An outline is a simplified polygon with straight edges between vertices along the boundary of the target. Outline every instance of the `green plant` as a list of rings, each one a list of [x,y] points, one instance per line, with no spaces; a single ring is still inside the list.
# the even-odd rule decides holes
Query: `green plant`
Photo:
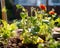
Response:
[[[1,22],[2,22],[0,29],[0,42],[3,42],[1,43],[6,44],[3,46],[7,47],[5,45],[7,45],[9,41],[9,40],[11,37],[15,37],[17,34],[17,33],[13,31],[17,29],[17,27],[15,23],[9,24],[5,21],[2,20]]]
[[[56,19],[55,22],[55,26],[60,27],[60,17]]]
[[[17,20],[10,24],[5,21],[2,21],[2,26],[0,28],[0,37],[1,37],[0,41],[7,42],[8,44],[8,40],[13,37],[16,37],[17,35],[16,31],[14,30],[18,29],[22,29],[23,31],[17,31],[20,33],[21,32],[20,37],[21,43],[22,45],[26,45],[30,44],[37,45],[37,48],[55,48],[59,47],[60,43],[59,45],[59,42],[54,40],[52,36],[52,29],[56,26],[55,23],[58,22],[57,26],[59,26],[60,24],[60,18],[57,18],[55,21],[54,18],[56,15],[54,11],[53,10],[48,13],[46,12],[46,8],[43,4],[43,7],[41,4],[41,7],[39,6],[42,10],[36,10],[36,9],[32,7],[31,10],[32,8],[31,12],[31,16],[28,16],[28,12],[23,6],[17,5],[16,6],[18,11],[18,9],[22,9],[23,12],[20,13],[20,15],[22,19],[18,21],[19,20]],[[32,12],[34,11],[35,12],[35,16],[32,16]],[[49,14],[50,14],[50,15],[49,16]],[[42,36],[42,37],[41,38],[41,36]]]
[[[20,15],[22,19],[20,21],[20,25],[19,23],[21,29],[22,28],[24,30],[20,36],[20,40],[21,39],[23,44],[30,44],[30,43],[34,44],[38,44],[38,48],[56,48],[58,43],[54,44],[56,45],[52,44],[56,42],[55,41],[52,37],[52,28],[56,27],[55,26],[54,24],[55,22],[54,18],[56,15],[54,11],[53,14],[49,15],[46,11],[47,10],[37,10],[34,8],[32,8],[31,12],[31,16],[28,16],[28,12],[26,12],[26,9],[24,12],[20,13]],[[32,16],[32,12],[34,11],[35,12],[35,16]],[[43,35],[45,38],[45,42],[42,37],[39,36]],[[51,11],[50,13],[52,13]],[[23,8],[22,7],[22,9],[23,9]],[[49,45],[50,45],[50,46],[49,47]]]

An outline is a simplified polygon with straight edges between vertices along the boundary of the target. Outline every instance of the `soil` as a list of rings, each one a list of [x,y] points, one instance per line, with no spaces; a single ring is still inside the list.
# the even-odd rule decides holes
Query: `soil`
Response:
[[[34,44],[22,44],[20,39],[18,38],[11,38],[8,43],[7,48],[37,48],[37,43],[36,45]],[[0,44],[0,48],[4,48],[4,46],[1,42]]]

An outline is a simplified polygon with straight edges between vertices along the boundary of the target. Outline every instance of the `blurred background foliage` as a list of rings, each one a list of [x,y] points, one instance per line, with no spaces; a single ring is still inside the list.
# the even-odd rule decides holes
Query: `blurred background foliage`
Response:
[[[7,14],[8,20],[12,20],[16,18],[15,17],[13,7],[15,7],[11,4],[10,0],[5,0],[5,5],[7,10]],[[0,5],[0,20],[2,18],[1,11],[1,2]]]
[[[14,19],[14,15],[13,6],[10,1],[11,0],[5,0],[5,2],[7,10],[7,14],[8,20],[13,20]]]

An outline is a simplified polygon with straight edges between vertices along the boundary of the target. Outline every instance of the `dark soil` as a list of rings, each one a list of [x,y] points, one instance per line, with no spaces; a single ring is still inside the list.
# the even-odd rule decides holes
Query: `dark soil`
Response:
[[[0,48],[4,48],[3,45],[4,44],[0,42]]]
[[[18,38],[14,38],[10,39],[10,40],[7,48],[37,48],[37,45],[31,44],[22,44],[20,39]]]
[[[31,43],[32,44],[24,44],[20,43],[23,42],[18,38],[10,38],[9,42],[8,43],[7,48],[37,48],[37,43],[36,45]],[[0,43],[0,48],[4,48],[4,47],[3,43]]]

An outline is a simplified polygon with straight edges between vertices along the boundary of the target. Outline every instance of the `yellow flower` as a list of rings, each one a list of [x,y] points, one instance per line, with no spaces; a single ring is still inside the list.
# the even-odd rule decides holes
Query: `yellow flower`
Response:
[[[38,36],[37,42],[39,43],[43,43],[45,41],[39,37]]]
[[[21,42],[24,43],[24,41]]]
[[[22,35],[20,35],[20,40],[23,40],[24,39]]]

